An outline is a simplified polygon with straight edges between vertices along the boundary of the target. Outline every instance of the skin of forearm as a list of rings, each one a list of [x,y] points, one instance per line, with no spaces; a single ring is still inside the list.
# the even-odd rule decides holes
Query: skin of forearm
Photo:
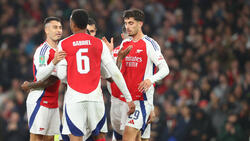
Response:
[[[54,76],[50,76],[49,78],[43,81],[33,82],[29,83],[28,87],[31,89],[39,89],[46,88],[52,85],[58,80],[60,80],[58,78]]]
[[[113,83],[113,79],[111,78],[106,78],[107,81],[111,83],[112,81]]]
[[[120,70],[122,62],[122,61],[123,60],[118,57],[116,63],[117,66]]]

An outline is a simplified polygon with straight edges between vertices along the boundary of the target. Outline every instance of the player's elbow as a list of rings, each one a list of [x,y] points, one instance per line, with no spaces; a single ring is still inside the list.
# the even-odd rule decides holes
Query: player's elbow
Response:
[[[57,72],[57,76],[60,80],[64,80],[66,77],[66,72],[58,70]]]
[[[112,79],[118,81],[120,81],[122,77],[122,75],[118,72],[120,71],[114,71],[112,75]]]
[[[62,73],[57,73],[57,75],[60,80],[64,80],[66,78],[66,74]]]
[[[165,70],[166,68],[166,77],[170,72],[169,67],[166,65]]]
[[[40,73],[37,73],[36,76],[37,81],[42,81],[46,79],[44,75]]]
[[[168,75],[170,71],[168,65],[165,63],[161,64],[159,67],[159,69],[162,70],[164,77]]]

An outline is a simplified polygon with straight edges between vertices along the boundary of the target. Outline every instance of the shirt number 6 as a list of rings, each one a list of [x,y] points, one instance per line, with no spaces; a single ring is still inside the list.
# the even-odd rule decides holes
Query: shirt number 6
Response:
[[[81,54],[83,53],[87,53],[88,51],[88,49],[86,48],[81,48],[83,49],[79,49],[76,54],[77,68],[78,72],[81,74],[85,74],[89,72],[90,71],[89,58],[88,56],[84,55]],[[83,60],[84,62],[84,67],[82,64]]]

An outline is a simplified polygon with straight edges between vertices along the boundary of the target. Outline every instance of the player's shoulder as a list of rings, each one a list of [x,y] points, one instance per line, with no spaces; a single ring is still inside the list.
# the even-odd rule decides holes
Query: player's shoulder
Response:
[[[64,42],[66,42],[70,41],[74,38],[74,34],[73,34],[69,36],[61,40],[60,40],[58,44],[60,45]]]
[[[35,53],[36,54],[42,56],[43,56],[47,53],[46,52],[50,50],[51,48],[47,42],[46,41],[44,42],[37,47]]]
[[[129,37],[127,38],[121,41],[123,42],[121,44],[125,43],[130,42],[132,41],[132,37]]]
[[[69,44],[69,43],[73,45],[75,44],[72,42],[79,41],[81,41],[76,43],[84,43],[84,44],[88,42],[80,42],[83,41],[88,41],[88,39],[91,44],[101,43],[101,40],[100,39],[84,33],[77,33],[79,34],[74,34],[61,40],[59,43],[59,45],[65,44]]]
[[[121,46],[120,45],[116,47],[112,50],[116,51],[119,51]]]
[[[146,43],[146,44],[148,47],[152,47],[153,49],[157,51],[160,50],[160,47],[156,41],[152,38],[146,35],[141,39]]]
[[[129,37],[123,40],[122,41],[120,45],[122,49],[124,46],[130,45],[129,44],[131,43],[132,39],[132,37]]]

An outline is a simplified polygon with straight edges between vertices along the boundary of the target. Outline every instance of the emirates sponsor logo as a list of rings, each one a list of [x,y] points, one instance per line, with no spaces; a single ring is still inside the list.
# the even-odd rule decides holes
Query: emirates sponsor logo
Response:
[[[125,58],[126,64],[126,66],[129,67],[137,67],[139,62],[140,64],[142,62],[142,58],[140,57],[136,57],[128,56]]]
[[[126,66],[129,67],[137,67],[138,65],[138,63],[136,62],[126,62]]]
[[[142,58],[140,57],[138,57],[134,56],[136,57],[128,56],[125,58],[126,61],[131,62],[139,62],[137,63],[142,62]]]

